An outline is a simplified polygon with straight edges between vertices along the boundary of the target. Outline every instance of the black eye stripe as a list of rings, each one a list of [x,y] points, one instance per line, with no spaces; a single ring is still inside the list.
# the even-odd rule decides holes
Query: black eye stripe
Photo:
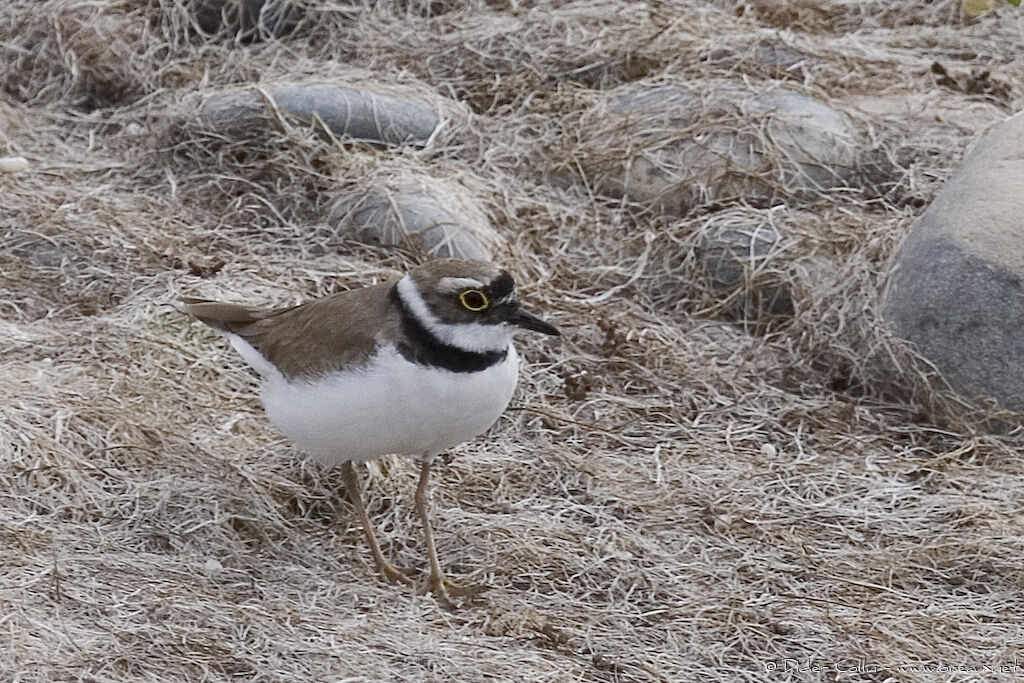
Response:
[[[514,278],[508,273],[503,271],[490,283],[490,292],[493,300],[498,300],[503,299],[514,292],[515,288]]]

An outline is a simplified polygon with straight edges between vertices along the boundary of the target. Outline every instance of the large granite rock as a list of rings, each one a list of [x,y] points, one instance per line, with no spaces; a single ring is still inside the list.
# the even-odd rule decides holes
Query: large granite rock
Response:
[[[884,312],[895,332],[913,343],[919,352],[957,385],[998,398],[1008,408],[1024,411],[1024,193],[1024,114],[1018,114],[997,125],[968,152],[960,166],[912,228],[894,260],[884,294]]]
[[[221,134],[242,137],[260,133],[274,114],[274,108],[304,123],[317,119],[336,135],[373,143],[394,144],[425,143],[442,123],[438,108],[422,100],[322,84],[294,84],[251,89],[214,96],[203,103],[198,112],[200,127]]]
[[[592,131],[578,157],[586,175],[599,190],[613,196],[624,196],[672,215],[682,215],[698,203],[740,201],[750,205],[767,205],[785,197],[805,197],[846,185],[855,164],[857,152],[855,137],[838,112],[812,97],[780,88],[758,91],[736,83],[711,83],[700,89],[681,84],[629,85],[612,92],[607,100],[596,107],[584,130]]]

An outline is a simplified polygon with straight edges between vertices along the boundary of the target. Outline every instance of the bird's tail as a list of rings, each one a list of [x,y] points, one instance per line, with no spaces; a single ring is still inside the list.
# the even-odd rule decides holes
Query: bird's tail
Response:
[[[200,321],[216,329],[226,332],[234,332],[237,328],[257,321],[267,316],[266,312],[246,307],[241,305],[187,297],[182,299],[183,311],[194,317]]]

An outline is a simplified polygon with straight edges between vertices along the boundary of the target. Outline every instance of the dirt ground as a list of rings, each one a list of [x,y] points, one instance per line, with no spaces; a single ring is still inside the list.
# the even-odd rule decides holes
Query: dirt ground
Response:
[[[0,175],[0,681],[62,681],[964,681],[1024,678],[1024,478],[1019,417],[950,391],[885,330],[877,305],[888,259],[972,141],[1021,105],[1024,14],[1008,5],[971,20],[954,0],[764,0],[541,2],[506,0],[295,1],[295,24],[276,41],[226,27],[206,35],[187,0],[9,0],[0,6],[0,154],[26,157],[27,171]],[[494,257],[516,275],[524,302],[562,327],[559,340],[522,335],[523,372],[514,403],[487,436],[457,448],[433,481],[434,521],[442,562],[454,580],[488,589],[452,609],[415,590],[378,581],[338,474],[309,462],[278,436],[262,414],[253,377],[225,342],[172,306],[182,294],[277,306],[390,278],[426,257],[415,250],[365,245],[332,233],[323,221],[339,187],[407,174],[459,181],[507,244]],[[858,165],[845,188],[756,205],[704,203],[677,217],[598,191],[583,170],[598,130],[613,150],[632,144],[593,113],[603,94],[626,84],[673,82],[704,89],[728,81],[809,94],[839,111],[858,138]],[[444,105],[449,124],[424,147],[371,147],[281,119],[251,140],[197,133],[193,116],[202,97],[239,86],[312,81],[408,93]],[[713,288],[697,250],[702,225],[729,210],[741,210],[787,235],[786,246],[731,290]],[[412,500],[416,471],[407,459],[386,456],[369,467],[365,495],[389,558],[425,577],[423,543]],[[756,301],[766,285],[785,287],[793,311],[770,313]]]

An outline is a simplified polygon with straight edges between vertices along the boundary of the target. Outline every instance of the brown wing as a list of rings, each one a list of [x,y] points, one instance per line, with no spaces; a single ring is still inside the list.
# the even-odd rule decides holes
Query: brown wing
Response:
[[[373,353],[378,344],[394,340],[398,332],[397,310],[390,294],[395,283],[385,283],[311,300],[295,307],[270,311],[260,311],[239,305],[191,299],[185,300],[185,310],[201,321],[217,329],[236,334],[247,341],[284,374],[291,377],[313,376],[362,362]]]

